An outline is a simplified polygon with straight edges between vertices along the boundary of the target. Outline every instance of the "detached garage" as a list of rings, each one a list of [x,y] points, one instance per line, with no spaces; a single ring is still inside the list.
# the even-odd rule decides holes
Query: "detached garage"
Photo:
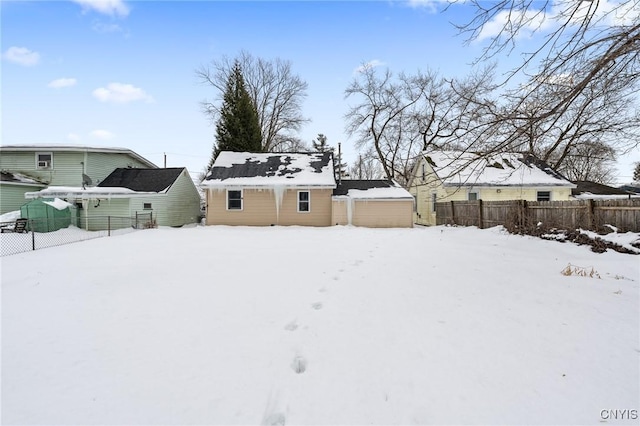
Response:
[[[387,180],[342,180],[333,192],[332,203],[332,216],[334,225],[349,225],[378,228],[403,227],[413,227],[413,216],[414,198],[409,192],[394,182]]]

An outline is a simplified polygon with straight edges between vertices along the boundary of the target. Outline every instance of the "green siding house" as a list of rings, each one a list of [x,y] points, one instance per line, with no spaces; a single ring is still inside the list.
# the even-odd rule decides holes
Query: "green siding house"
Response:
[[[37,191],[47,186],[58,186],[79,187],[96,185],[103,181],[107,176],[117,168],[157,168],[157,166],[141,156],[126,148],[93,147],[89,146],[40,144],[30,145],[0,145],[0,169],[2,173],[0,182],[0,214],[19,209],[22,204],[26,203],[25,193]]]
[[[131,226],[129,221],[123,221],[120,227],[117,218],[131,218],[140,215],[151,215],[156,225],[177,227],[200,221],[200,195],[186,168],[117,168],[94,187],[79,187],[51,186],[43,190],[26,194],[27,198],[50,198],[55,197],[63,199],[78,206],[81,226],[88,230],[97,230],[106,229],[107,223],[103,220],[92,220],[109,216],[113,218],[109,225],[112,229]]]

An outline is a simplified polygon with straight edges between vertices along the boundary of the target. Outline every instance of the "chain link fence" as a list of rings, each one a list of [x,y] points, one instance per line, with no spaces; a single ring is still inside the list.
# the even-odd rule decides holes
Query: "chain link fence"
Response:
[[[56,218],[28,219],[25,226],[19,225],[17,221],[0,223],[0,257],[39,249],[67,244],[97,238],[125,234],[136,230],[154,228],[156,224],[151,213],[143,213],[130,217],[108,216]]]

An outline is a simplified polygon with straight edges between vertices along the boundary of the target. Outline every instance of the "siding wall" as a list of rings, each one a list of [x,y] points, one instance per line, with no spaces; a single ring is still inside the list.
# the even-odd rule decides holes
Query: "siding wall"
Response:
[[[4,183],[0,183],[0,191],[1,195],[0,200],[0,214],[2,214],[13,211],[19,210],[21,206],[28,202],[23,195],[27,192],[33,192],[41,190],[43,186],[19,185]]]
[[[206,194],[207,209],[206,220],[206,225],[245,225],[258,226],[281,225],[331,226],[331,203],[332,189],[310,189],[310,212],[297,212],[297,204],[298,190],[307,190],[302,188],[287,189],[283,192],[281,206],[277,208],[275,192],[270,189],[243,189],[243,210],[226,210],[226,190],[207,189]]]
[[[353,204],[353,225],[358,226],[377,228],[402,227],[413,227],[413,200],[355,200]]]
[[[125,168],[129,167],[134,168],[148,168],[148,166],[140,162],[127,154],[117,153],[87,152],[86,173],[93,180],[93,185],[97,185],[117,168]]]
[[[340,198],[334,198],[332,205],[332,225],[349,225],[349,216],[348,209],[351,208],[351,225],[357,226],[377,228],[406,227],[413,227],[413,200],[359,200]]]
[[[191,223],[198,223],[201,214],[200,207],[200,195],[187,170],[185,169],[180,176],[172,186],[167,195],[167,222],[166,226],[180,226]]]

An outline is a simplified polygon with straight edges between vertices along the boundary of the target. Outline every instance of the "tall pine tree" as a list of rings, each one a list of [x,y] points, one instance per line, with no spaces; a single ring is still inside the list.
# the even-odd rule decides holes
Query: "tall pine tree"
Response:
[[[240,64],[236,62],[227,83],[219,118],[216,127],[216,143],[209,166],[209,170],[215,159],[221,151],[251,152],[262,152],[262,138],[258,115],[256,108],[247,92]]]

